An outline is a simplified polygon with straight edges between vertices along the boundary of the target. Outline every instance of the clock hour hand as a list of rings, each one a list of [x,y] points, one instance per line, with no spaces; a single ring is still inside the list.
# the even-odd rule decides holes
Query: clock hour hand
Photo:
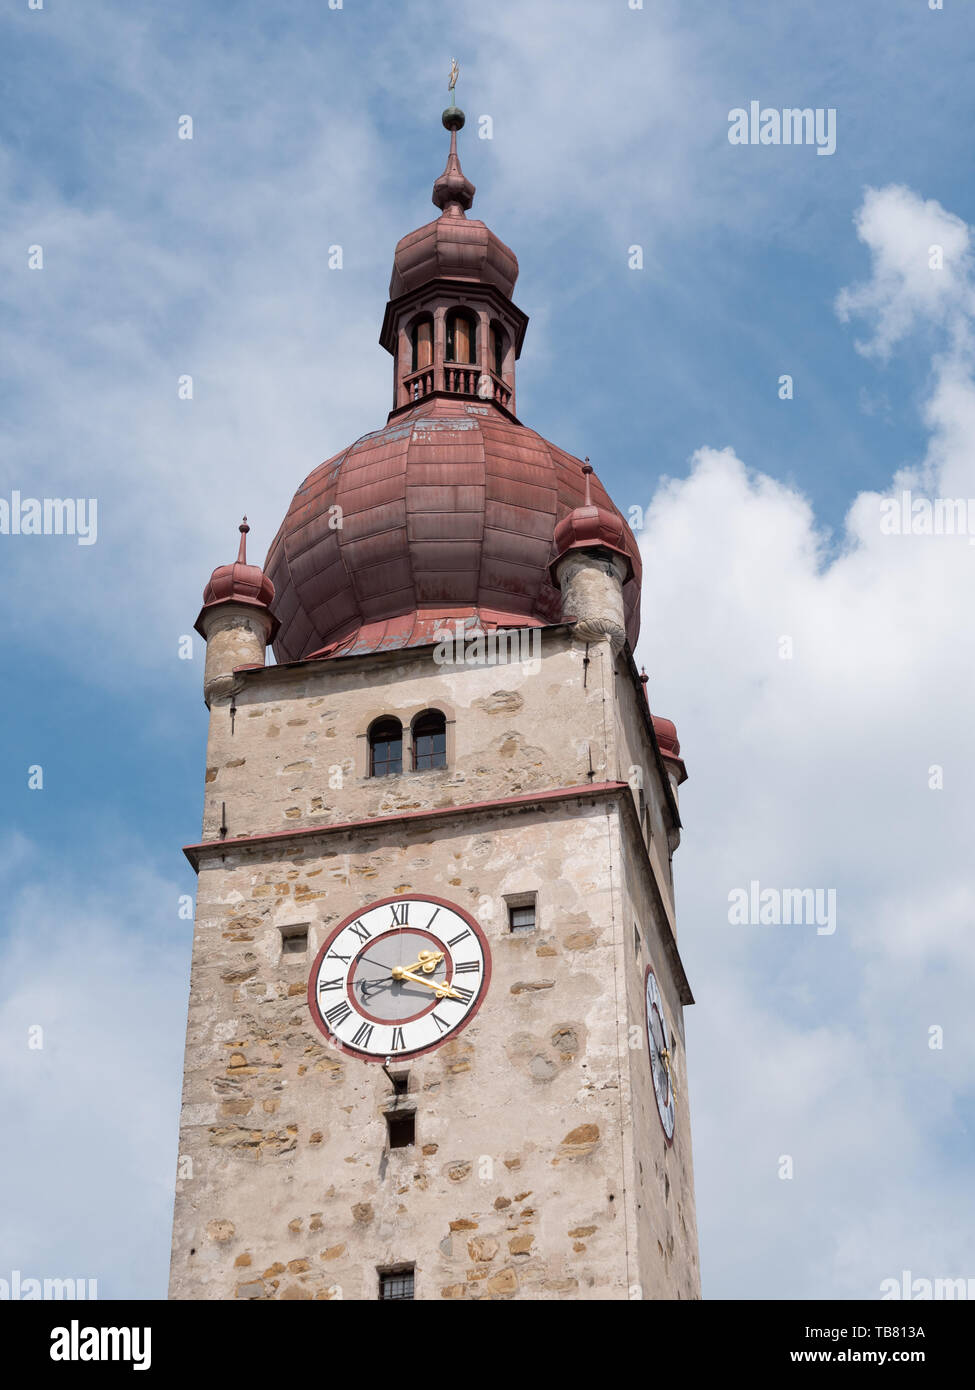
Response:
[[[435,992],[436,996],[441,999],[446,998],[462,1000],[462,996],[455,991],[448,983],[427,980],[416,974],[410,969],[402,967],[393,967],[393,979],[406,979],[423,985]]]
[[[412,971],[421,970],[426,974],[432,973],[444,958],[444,952],[425,950],[420,950],[416,961],[407,966],[393,968],[395,978],[396,969],[408,970]]]

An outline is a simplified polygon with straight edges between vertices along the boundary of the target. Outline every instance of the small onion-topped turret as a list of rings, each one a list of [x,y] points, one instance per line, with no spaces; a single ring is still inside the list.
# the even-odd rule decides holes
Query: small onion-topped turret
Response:
[[[213,572],[203,594],[203,606],[194,626],[207,643],[204,683],[204,695],[208,707],[215,699],[230,696],[235,688],[235,669],[264,667],[267,644],[278,634],[279,622],[269,609],[275,594],[273,582],[259,566],[247,564],[246,537],[250,529],[245,515],[239,528],[240,538],[237,560],[232,564],[219,566]]]
[[[549,567],[552,582],[561,590],[563,614],[576,618],[576,637],[585,642],[608,640],[617,653],[628,637],[623,587],[633,580],[632,535],[619,513],[593,503],[591,492],[592,468],[587,457],[582,470],[586,492],[583,504],[572,509],[555,527],[553,537],[554,557]]]

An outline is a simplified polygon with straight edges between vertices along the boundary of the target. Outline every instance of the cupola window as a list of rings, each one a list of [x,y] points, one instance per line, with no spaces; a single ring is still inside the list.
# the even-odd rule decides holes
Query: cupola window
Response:
[[[433,361],[433,327],[432,320],[428,317],[419,320],[414,325],[412,331],[412,350],[411,371],[417,371],[431,366]]]
[[[476,327],[473,318],[462,310],[453,310],[446,317],[446,360],[461,364],[470,364],[476,362]]]
[[[491,364],[496,376],[501,378],[503,374],[504,348],[504,332],[497,324],[492,323],[490,327],[490,338]]]

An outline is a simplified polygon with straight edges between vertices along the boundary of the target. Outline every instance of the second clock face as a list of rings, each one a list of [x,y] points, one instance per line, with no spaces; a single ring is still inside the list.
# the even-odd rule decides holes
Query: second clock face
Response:
[[[465,1027],[481,1003],[490,979],[490,957],[486,940],[475,920],[456,906],[438,898],[410,895],[380,900],[347,919],[331,933],[316,958],[309,978],[308,1001],[315,1023],[332,1043],[351,1055],[377,1061],[415,1056],[440,1045]]]
[[[669,1032],[665,1017],[663,1003],[658,984],[652,969],[648,967],[646,972],[645,989],[646,1022],[653,1084],[658,1113],[668,1143],[672,1142],[675,1123],[675,1101],[670,1070],[671,1065]]]

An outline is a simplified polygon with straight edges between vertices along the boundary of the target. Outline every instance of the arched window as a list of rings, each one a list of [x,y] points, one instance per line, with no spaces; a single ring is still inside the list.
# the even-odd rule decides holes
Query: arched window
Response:
[[[433,327],[432,320],[428,317],[417,320],[414,324],[411,333],[412,355],[411,371],[417,371],[432,365],[433,359]]]
[[[447,315],[446,324],[445,356],[447,361],[463,364],[473,364],[476,360],[476,321],[465,310],[453,310]]]
[[[446,750],[446,721],[443,713],[436,710],[425,710],[415,718],[412,725],[413,747],[413,769],[418,771],[446,767],[447,763]]]
[[[370,775],[377,777],[402,773],[402,727],[399,720],[392,718],[383,718],[374,722],[369,731],[370,765]]]
[[[503,376],[504,349],[505,345],[503,329],[498,324],[491,322],[490,332],[491,365],[495,374],[499,378]]]

